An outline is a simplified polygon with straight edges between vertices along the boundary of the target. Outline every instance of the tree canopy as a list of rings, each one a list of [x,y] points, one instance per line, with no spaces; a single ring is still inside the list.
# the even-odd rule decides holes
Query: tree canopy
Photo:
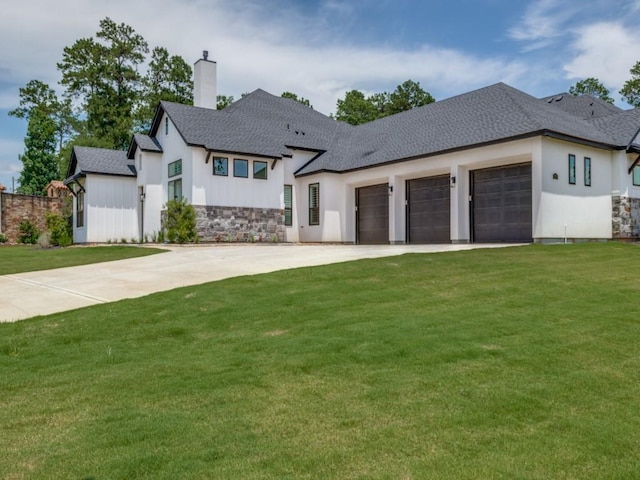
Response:
[[[609,95],[610,91],[596,78],[590,77],[579,81],[574,85],[569,88],[569,93],[575,96],[583,95],[587,94],[600,99],[608,103],[613,104],[615,100]]]
[[[286,91],[281,94],[281,98],[286,98],[294,100],[312,109],[313,109],[313,107],[308,99],[307,99],[303,97],[298,97],[298,95],[294,93],[287,91]]]
[[[630,69],[631,78],[625,82],[619,93],[620,93],[625,101],[634,107],[640,107],[640,60]]]
[[[376,93],[367,97],[364,93],[358,90],[352,90],[346,93],[344,99],[338,99],[337,104],[335,118],[340,121],[344,121],[353,125],[363,124],[386,116],[395,114],[428,104],[435,101],[434,97],[423,89],[418,82],[407,80],[390,93],[386,92]]]

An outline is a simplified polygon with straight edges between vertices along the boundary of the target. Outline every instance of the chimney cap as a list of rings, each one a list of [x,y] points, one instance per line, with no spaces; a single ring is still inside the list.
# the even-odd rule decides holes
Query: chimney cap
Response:
[[[206,50],[203,50],[203,58],[206,62],[208,59],[208,53],[210,53]]]

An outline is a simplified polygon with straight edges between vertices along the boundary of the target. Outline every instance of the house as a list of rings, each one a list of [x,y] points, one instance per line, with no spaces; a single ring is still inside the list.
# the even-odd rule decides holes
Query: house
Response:
[[[58,180],[53,180],[47,184],[45,188],[46,196],[48,197],[57,198],[66,197],[71,195],[68,188],[62,181]]]
[[[74,193],[74,242],[95,242],[134,237],[153,237],[162,227],[162,212],[168,199],[184,197],[196,208],[199,235],[203,241],[267,241],[356,243],[539,242],[588,239],[637,238],[640,234],[640,110],[623,110],[593,97],[560,94],[540,99],[500,83],[355,127],[332,119],[297,102],[257,90],[222,110],[216,111],[215,63],[203,58],[194,68],[195,107],[161,101],[148,135],[134,134],[128,153],[74,147],[67,181]]]

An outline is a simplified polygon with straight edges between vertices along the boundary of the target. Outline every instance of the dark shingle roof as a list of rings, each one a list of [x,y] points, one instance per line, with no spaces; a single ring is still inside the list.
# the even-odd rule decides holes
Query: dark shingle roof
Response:
[[[127,158],[127,152],[123,151],[99,148],[74,146],[68,176],[72,176],[77,167],[78,173],[88,174],[89,173],[122,176],[136,176],[136,171],[133,162]]]
[[[611,148],[613,143],[610,136],[592,124],[554,107],[512,87],[501,83],[371,122],[357,127],[350,138],[343,138],[325,154],[296,173],[301,175],[324,171],[343,172],[421,156],[427,156],[522,137],[545,134],[555,134]]]
[[[209,150],[250,154],[278,158],[287,153],[287,146],[291,146],[313,150],[323,150],[328,148],[336,131],[350,126],[335,121],[293,100],[276,97],[261,90],[257,90],[221,111],[214,110],[161,101],[160,107],[169,117],[188,145],[201,146]],[[150,135],[155,134],[160,126],[158,114]]]
[[[521,138],[546,135],[613,149],[625,149],[640,127],[640,110],[625,111],[593,97],[564,94],[538,99],[505,84],[500,83],[358,126],[338,122],[293,100],[273,96],[262,90],[257,90],[220,111],[161,101],[149,135],[135,135],[132,144],[146,151],[162,152],[156,137],[163,113],[167,114],[187,144],[215,151],[278,158],[288,153],[288,148],[299,148],[322,152],[317,158],[299,170],[295,175],[305,175],[322,171],[343,172]],[[122,175],[135,175],[134,167],[120,157],[125,153],[76,146],[82,171]]]
[[[555,95],[540,98],[540,100],[575,116],[584,119],[595,118],[610,115],[624,111],[616,106],[590,95],[581,95],[575,96],[568,93],[560,93]]]

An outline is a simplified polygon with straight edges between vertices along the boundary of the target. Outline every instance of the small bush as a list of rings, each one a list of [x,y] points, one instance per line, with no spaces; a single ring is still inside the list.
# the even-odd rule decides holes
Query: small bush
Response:
[[[46,222],[50,245],[65,247],[71,245],[73,242],[72,237],[72,233],[69,221],[60,215],[50,212],[46,214]]]
[[[36,244],[40,235],[40,232],[34,224],[30,220],[26,219],[20,223],[19,230],[19,235],[18,239],[20,243],[27,244]]]
[[[8,241],[8,237],[4,234],[0,233],[0,243],[7,243]]]
[[[186,202],[188,201],[184,198],[180,200],[169,200],[166,205],[167,211],[165,229],[166,227],[166,238],[171,243],[196,243],[198,239],[196,228],[196,213],[194,207]]]

